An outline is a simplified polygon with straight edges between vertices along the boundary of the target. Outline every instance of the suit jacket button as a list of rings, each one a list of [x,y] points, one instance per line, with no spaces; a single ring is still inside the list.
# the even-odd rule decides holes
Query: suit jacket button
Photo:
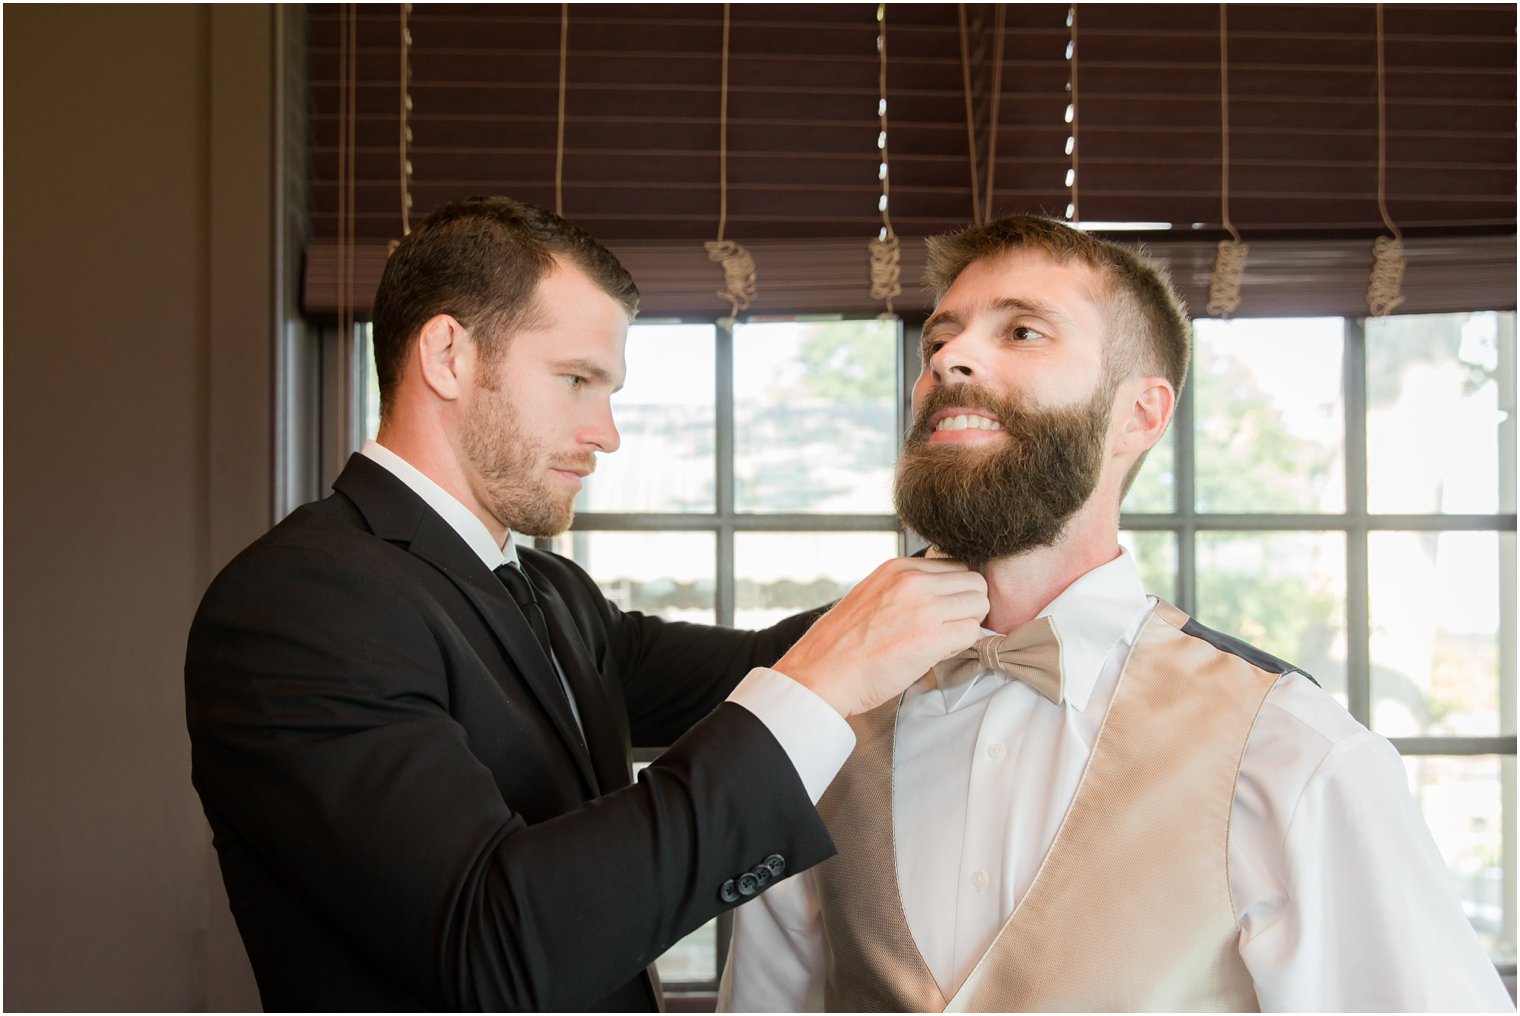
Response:
[[[764,888],[770,884],[774,877],[770,869],[763,864],[760,864],[751,870],[758,882],[760,888]]]
[[[734,879],[729,879],[722,884],[719,894],[721,900],[726,903],[733,903],[738,901],[741,897]]]
[[[752,873],[745,872],[737,880],[737,889],[739,894],[744,897],[750,897],[755,895],[762,887],[757,877]]]
[[[774,877],[778,878],[786,871],[786,865],[783,857],[778,854],[773,854],[765,858],[762,864],[769,869],[771,873]]]

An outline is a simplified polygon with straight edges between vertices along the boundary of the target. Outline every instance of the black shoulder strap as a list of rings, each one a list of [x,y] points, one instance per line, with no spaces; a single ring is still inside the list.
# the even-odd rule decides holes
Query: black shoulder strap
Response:
[[[1194,618],[1190,617],[1182,630],[1184,634],[1201,639],[1218,649],[1243,659],[1254,666],[1269,673],[1280,674],[1291,672],[1299,673],[1318,686],[1319,682],[1305,671],[1237,638],[1217,631],[1201,624]]]

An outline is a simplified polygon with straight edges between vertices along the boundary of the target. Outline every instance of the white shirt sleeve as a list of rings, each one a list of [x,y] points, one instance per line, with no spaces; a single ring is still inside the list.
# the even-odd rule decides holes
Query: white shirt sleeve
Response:
[[[1292,733],[1281,712],[1274,719],[1270,699],[1243,762],[1231,835],[1231,882],[1241,926],[1240,953],[1254,980],[1261,1011],[1514,1011],[1509,995],[1463,912],[1446,865],[1408,789],[1403,760],[1386,740],[1365,730],[1322,732],[1299,725]],[[1296,765],[1308,767],[1303,780],[1282,777]],[[1275,787],[1251,775],[1277,769]],[[1319,738],[1317,750],[1304,750],[1304,738]]]
[[[827,954],[822,928],[816,883],[812,870],[774,885],[736,910],[728,962],[720,984],[717,1012],[823,1012]]]
[[[764,723],[787,754],[815,806],[844,763],[855,746],[855,735],[848,722],[820,697],[790,677],[769,668],[756,668],[745,677],[727,699],[746,708]]]

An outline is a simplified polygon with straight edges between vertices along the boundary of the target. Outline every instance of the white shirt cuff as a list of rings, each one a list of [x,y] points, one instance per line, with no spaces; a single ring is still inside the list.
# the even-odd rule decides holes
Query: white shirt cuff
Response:
[[[770,730],[793,764],[812,802],[816,804],[855,746],[855,735],[848,722],[821,698],[790,677],[769,668],[756,668],[745,677],[727,699],[749,710]]]

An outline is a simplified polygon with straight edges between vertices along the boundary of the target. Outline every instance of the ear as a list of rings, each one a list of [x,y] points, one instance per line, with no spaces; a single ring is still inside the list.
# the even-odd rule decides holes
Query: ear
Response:
[[[1160,440],[1175,411],[1177,396],[1172,384],[1164,377],[1136,378],[1122,389],[1121,402],[1115,411],[1119,424],[1115,437],[1116,452],[1138,454],[1147,451]]]
[[[439,398],[448,401],[456,400],[469,388],[477,358],[477,351],[470,333],[452,315],[440,314],[428,320],[419,331],[413,355],[423,384]]]

